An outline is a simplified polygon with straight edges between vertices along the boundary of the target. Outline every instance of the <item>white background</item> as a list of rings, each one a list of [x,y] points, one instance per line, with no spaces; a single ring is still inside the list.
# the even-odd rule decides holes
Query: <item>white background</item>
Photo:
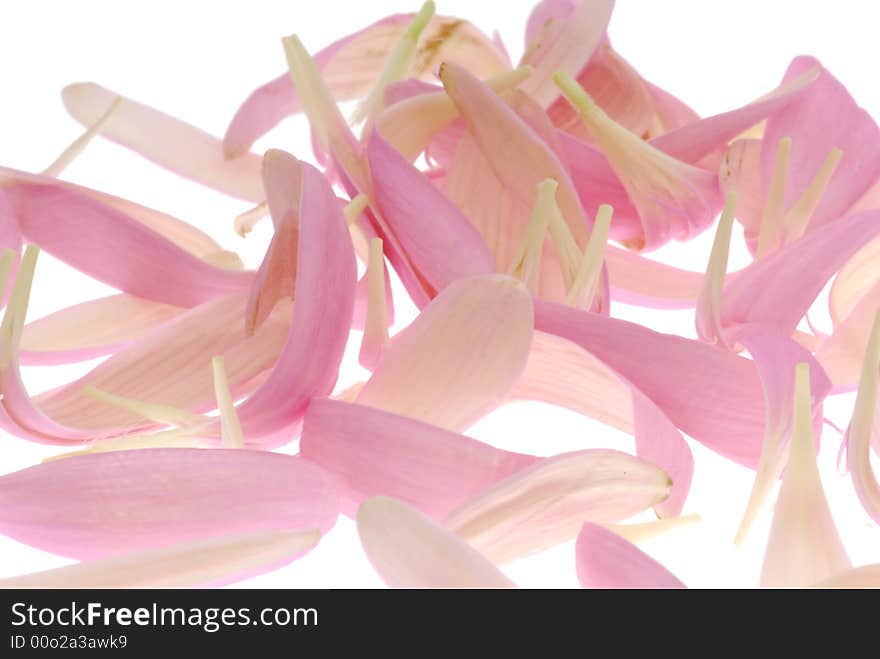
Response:
[[[149,2],[6,0],[0,25],[0,164],[32,171],[42,170],[81,130],[65,113],[58,94],[66,83],[91,80],[221,135],[237,107],[251,90],[285,70],[279,37],[296,31],[312,52],[386,14],[417,9],[416,2],[357,2],[353,0],[202,2],[154,0]],[[616,48],[648,79],[679,96],[704,116],[742,105],[775,87],[791,58],[802,53],[817,55],[874,117],[880,117],[878,3],[862,0],[822,2],[667,0],[619,0],[609,31]],[[770,517],[768,506],[744,547],[735,548],[731,541],[750,488],[752,474],[691,443],[696,459],[696,475],[686,511],[701,513],[702,523],[644,544],[644,548],[692,587],[748,587],[756,585]],[[227,248],[240,252],[248,265],[257,266],[270,234],[264,225],[243,241],[232,232],[232,218],[248,205],[182,180],[111,144],[98,139],[63,177],[166,211],[208,230]],[[542,404],[516,404],[500,410],[471,430],[471,435],[505,448],[547,455],[566,450],[603,446],[632,449],[631,439],[592,421]],[[246,585],[293,587],[356,587],[382,584],[363,556],[351,520],[343,518],[315,551],[299,562]],[[880,531],[871,524],[836,465],[839,435],[826,427],[819,464],[841,534],[855,565],[880,561]],[[498,29],[515,61],[522,51],[523,28],[532,3],[439,0],[439,13],[465,16],[488,33]],[[69,304],[106,294],[108,289],[41,255],[30,319]],[[572,542],[504,568],[515,581],[528,587],[576,585]],[[64,564],[64,560],[0,538],[0,577]],[[692,336],[692,312],[662,312],[617,306],[612,313],[664,330]],[[59,450],[2,436],[0,474],[28,466]],[[306,159],[310,154],[300,119],[288,121],[256,146],[258,150],[278,146]],[[678,266],[703,270],[712,238],[706,233],[694,242],[663,250],[657,258],[673,259]],[[34,392],[73,378],[89,365],[28,369],[24,376]],[[853,398],[837,397],[826,404],[826,416],[845,427]],[[352,359],[344,366],[341,385],[364,376]],[[730,266],[736,268],[748,261],[738,242]],[[413,313],[397,297],[401,321]],[[828,320],[820,307],[815,316],[820,327]],[[352,335],[353,355],[359,336]]]

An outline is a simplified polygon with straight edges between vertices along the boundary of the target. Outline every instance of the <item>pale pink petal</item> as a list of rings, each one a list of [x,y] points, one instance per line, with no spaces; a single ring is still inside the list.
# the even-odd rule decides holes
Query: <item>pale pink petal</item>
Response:
[[[846,435],[848,465],[856,492],[866,511],[876,522],[880,523],[880,485],[871,465],[870,448],[875,431],[878,381],[878,364],[880,364],[880,314],[875,312],[874,321],[866,347],[858,392],[849,428]]]
[[[791,170],[788,174],[785,195],[785,209],[790,208],[805,191],[830,151],[835,148],[843,150],[843,157],[810,220],[810,227],[815,228],[837,219],[846,213],[875,182],[880,176],[880,129],[867,112],[858,106],[843,85],[822,67],[820,77],[799,99],[771,117],[767,124],[763,140],[765,147],[762,151],[762,172],[766,192],[774,165],[776,146],[782,137],[792,138]],[[786,73],[785,82],[802,75],[805,71],[822,66],[815,58],[803,56],[795,59]]]
[[[561,70],[574,77],[582,71],[603,39],[614,7],[614,0],[583,0],[566,13],[560,2],[548,11],[536,11],[530,21],[531,26],[541,25],[537,29],[531,28],[532,35],[521,63],[535,67],[535,74],[522,85],[522,89],[546,108],[559,97],[559,91],[553,83],[552,78],[557,71]]]
[[[501,275],[488,275],[455,281],[427,306],[414,322],[395,337],[357,399],[359,403],[417,419],[452,430],[463,430],[505,400],[525,365],[531,343],[533,330],[533,306],[527,290],[517,280]]]
[[[753,255],[756,251],[765,202],[762,189],[761,164],[762,141],[758,139],[738,139],[731,144],[723,156],[719,171],[719,182],[725,194],[736,193],[738,197],[736,218],[743,227],[747,246]]]
[[[648,81],[644,81],[654,100],[654,108],[658,125],[652,128],[651,137],[655,137],[660,134],[681,128],[700,119],[699,115],[682,101],[663,89]]]
[[[607,450],[587,450],[546,459],[499,482],[465,502],[448,516],[444,525],[495,562],[502,562],[530,554],[574,538],[585,520],[602,523],[620,521],[662,502],[667,497],[672,484],[666,473],[656,467],[624,453]]]
[[[880,234],[880,210],[864,212],[829,224],[813,232],[760,260],[741,271],[724,288],[721,306],[721,324],[727,328],[750,323],[763,323],[773,325],[785,333],[793,333],[797,325],[830,278],[866,243]]]
[[[301,458],[242,449],[150,449],[92,454],[54,461],[0,477],[0,532],[16,540],[47,551],[79,559],[88,559],[201,539],[222,534],[236,534],[260,531],[330,529],[338,516],[335,493],[322,471]]]
[[[300,444],[300,456],[318,464],[335,478],[340,493],[342,512],[353,515],[361,501],[372,496],[385,495],[401,499],[435,519],[441,519],[471,496],[494,483],[535,463],[536,457],[504,451],[470,438],[415,420],[360,405],[325,399],[315,399],[306,413]]]
[[[174,318],[185,310],[180,308],[146,300],[127,294],[118,294],[71,306],[27,324],[24,329],[21,344],[20,361],[26,365],[51,365],[87,360],[114,352]]]
[[[761,585],[767,587],[806,587],[828,578],[851,567],[832,518],[819,475],[814,446],[808,364],[799,364],[796,371],[791,448],[775,510],[761,575]]]
[[[636,253],[610,245],[606,247],[605,260],[609,275],[609,281],[614,299],[625,303],[658,308],[677,309],[690,308],[694,306],[702,285],[704,273],[686,270],[644,257]]]
[[[576,540],[576,566],[578,578],[582,587],[597,589],[682,589],[687,587],[663,566],[632,544],[612,531],[596,524],[585,523]]]
[[[455,279],[493,272],[491,256],[480,234],[458,208],[420,172],[378,135],[374,134],[370,140],[367,151],[371,170],[376,204],[411,262],[434,291],[441,291]]]
[[[865,353],[877,309],[880,308],[880,276],[874,285],[841,320],[835,322],[833,332],[822,340],[816,349],[816,356],[831,378],[836,392],[849,391],[857,386],[865,357]]]
[[[40,572],[0,579],[0,588],[185,588],[222,585],[275,570],[307,553],[316,546],[321,536],[320,532],[315,531],[273,531],[221,536],[100,558],[86,562]]]
[[[536,332],[526,367],[513,392],[515,398],[538,400],[562,406],[596,419],[634,435],[637,455],[663,469],[671,477],[673,484],[669,497],[654,509],[664,516],[676,515],[680,512],[689,490],[693,473],[693,457],[683,437],[660,409],[637,388],[577,344],[545,332]]]
[[[511,588],[516,586],[485,557],[458,537],[422,514],[397,500],[385,497],[376,497],[363,502],[357,513],[358,531],[364,551],[378,573],[389,586],[401,588]]]
[[[757,513],[784,469],[792,428],[792,418],[795,368],[798,363],[809,364],[810,380],[810,389],[813,393],[813,415],[821,418],[822,402],[831,387],[828,377],[810,353],[796,342],[771,327],[750,325],[742,328],[735,336],[735,341],[749,351],[760,376],[765,398],[765,432],[763,445],[754,483],[737,536],[737,540],[743,540]]]
[[[183,307],[190,307],[219,296],[246,289],[253,279],[251,274],[216,267],[186,251],[151,228],[114,207],[51,179],[39,182],[29,178],[15,176],[10,169],[2,173],[4,195],[25,239],[38,244],[45,251],[94,278],[122,291],[157,302]]]
[[[653,401],[683,432],[732,460],[751,467],[757,464],[764,432],[764,407],[760,379],[754,364],[743,357],[682,337],[658,333],[639,325],[593,313],[584,312],[537,300],[535,307],[536,329],[563,337],[578,344],[624,377]]]
[[[233,161],[226,161],[221,141],[193,126],[133,100],[124,98],[102,128],[101,136],[116,142],[169,170],[230,195],[256,203],[264,200],[259,172],[260,156],[249,153]],[[93,83],[78,83],[66,87],[62,93],[64,103],[70,115],[84,126],[92,125],[117,98],[118,94]]]
[[[414,14],[397,14],[385,18],[328,46],[315,55],[315,63],[336,101],[354,100],[365,96],[373,86],[383,67],[388,53],[401,36],[412,19]],[[491,75],[509,67],[507,57],[484,35],[468,22],[449,16],[435,16],[422,34],[411,75],[429,81],[442,61],[459,61],[481,76]],[[253,143],[287,116],[302,111],[303,103],[289,76],[285,73],[254,91],[235,114],[224,139],[224,148],[228,157],[237,157],[248,150]]]

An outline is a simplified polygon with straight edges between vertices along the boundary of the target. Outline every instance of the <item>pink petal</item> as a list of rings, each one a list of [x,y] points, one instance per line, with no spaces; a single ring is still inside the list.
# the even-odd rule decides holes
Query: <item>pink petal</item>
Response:
[[[605,261],[609,274],[609,281],[614,299],[630,304],[667,309],[693,308],[701,289],[704,273],[685,270],[645,257],[633,252],[610,245],[606,247]]]
[[[857,386],[876,311],[880,306],[880,277],[877,282],[858,302],[841,321],[836,322],[832,333],[823,339],[816,350],[816,356],[832,380],[836,392],[849,391]]]
[[[681,434],[658,407],[637,388],[577,344],[545,332],[536,332],[525,371],[514,389],[514,397],[542,401],[562,406],[599,420],[634,435],[637,455],[643,459],[660,467],[671,477],[673,485],[668,498],[654,509],[663,516],[673,516],[680,513],[689,490],[693,473],[693,457]]]
[[[397,14],[385,18],[330,45],[315,55],[315,62],[336,101],[353,100],[367,95],[382,69],[389,51],[401,36],[412,19],[414,14]],[[413,76],[429,80],[440,63],[451,59],[466,64],[480,76],[490,75],[508,67],[507,59],[488,38],[468,22],[453,17],[435,16],[422,34]],[[285,73],[254,91],[237,112],[224,137],[224,149],[228,157],[235,158],[247,151],[254,142],[287,116],[302,111],[301,100],[289,76]]]
[[[678,129],[695,122],[700,119],[699,115],[683,102],[668,92],[648,81],[644,81],[654,100],[654,106],[659,132],[652,131],[652,137],[660,134]]]
[[[500,563],[533,553],[574,538],[585,520],[603,523],[621,521],[661,502],[668,496],[671,480],[662,470],[627,454],[609,450],[588,450],[547,458],[493,485],[465,502],[446,518],[445,526],[493,560]]]
[[[461,278],[494,272],[491,257],[480,234],[455,205],[422,174],[378,135],[374,134],[370,139],[367,152],[373,181],[375,200],[388,224],[408,256],[426,282],[436,291],[441,291],[451,282]]]
[[[764,432],[764,408],[760,380],[754,365],[747,359],[702,343],[677,336],[661,334],[629,322],[538,301],[535,308],[537,329],[565,338],[578,344],[624,377],[653,401],[683,432],[736,462],[752,467],[757,464]]]
[[[823,68],[818,80],[799,99],[771,117],[767,124],[763,140],[762,159],[762,170],[765,192],[774,166],[776,146],[781,138],[787,136],[792,138],[792,167],[789,173],[785,196],[785,207],[789,209],[805,190],[832,148],[843,149],[843,157],[810,221],[810,226],[814,228],[835,220],[845,214],[874,183],[880,176],[880,129],[867,112],[858,106],[842,84]],[[807,70],[821,65],[815,58],[801,56],[792,61],[784,80],[790,81]]]
[[[829,279],[867,242],[880,233],[880,210],[866,212],[833,223],[809,234],[739,272],[724,288],[721,306],[721,321],[723,326],[729,328],[748,323],[762,323],[772,325],[785,333],[793,333],[797,325]]]
[[[475,440],[425,423],[361,405],[317,398],[311,403],[306,414],[300,444],[300,456],[319,465],[334,477],[339,489],[343,512],[352,515],[362,500],[378,495],[388,495],[405,501],[435,519],[441,519],[468,498],[492,484],[535,463],[539,458],[504,451]]]
[[[311,398],[328,395],[335,385],[352,321],[356,280],[356,262],[348,229],[333,192],[328,183],[318,171],[309,165],[302,163],[302,192],[299,210],[298,240],[296,244],[281,247],[296,250],[296,276],[292,314],[287,341],[272,371],[260,386],[238,409],[246,438],[251,442],[279,444],[288,442],[292,437],[284,430],[302,416]]]
[[[818,588],[849,589],[875,589],[880,588],[880,564],[873,564],[845,570],[814,585]]]
[[[115,352],[154,329],[168,322],[183,312],[181,308],[149,301],[127,294],[118,294],[71,306],[27,324],[22,337],[20,359],[24,365],[52,365],[87,360]]]
[[[315,547],[320,538],[320,532],[315,531],[274,531],[222,536],[110,556],[59,568],[4,579],[0,579],[0,588],[181,588],[223,585],[274,570],[302,556]]]
[[[488,559],[443,527],[403,503],[387,497],[376,497],[363,502],[357,513],[358,530],[364,550],[376,570],[389,586],[407,588],[511,588],[516,586],[496,568]]]
[[[790,454],[777,501],[762,570],[761,585],[767,587],[802,587],[809,586],[851,567],[833,521],[821,482],[814,449],[813,424],[810,401],[809,368],[805,363],[797,366],[794,401],[793,428]]]
[[[534,27],[541,20],[540,29],[530,28],[533,36],[530,40],[522,63],[535,67],[535,74],[520,87],[544,107],[549,107],[552,102],[560,96],[551,78],[557,71],[562,70],[574,77],[581,72],[604,37],[614,5],[613,0],[583,0],[568,12],[564,11],[562,3],[554,3],[554,7],[534,11],[529,23]]]
[[[250,153],[233,161],[225,160],[220,140],[186,123],[125,97],[102,128],[101,135],[130,149],[165,168],[227,194],[256,203],[264,200],[259,173],[259,156]],[[78,83],[66,87],[62,93],[65,106],[72,117],[85,126],[89,126],[101,117],[119,95],[94,83]]]
[[[91,454],[54,461],[0,477],[0,531],[13,539],[50,552],[85,560],[219,535],[284,530],[330,529],[338,516],[335,494],[323,472],[300,458],[259,451],[216,449],[150,449]]]
[[[659,563],[632,544],[607,528],[591,523],[585,523],[577,537],[576,550],[576,563],[578,579],[582,587],[598,589],[683,589],[687,587]]]
[[[252,280],[251,274],[223,269],[209,264],[178,246],[146,225],[111,206],[51,179],[38,182],[27,176],[19,177],[10,169],[2,172],[4,194],[26,240],[37,243],[47,252],[96,279],[125,292],[157,302],[183,307],[190,307],[220,296],[247,288]]]
[[[854,488],[865,510],[876,522],[880,523],[880,485],[871,465],[870,448],[875,431],[878,381],[878,364],[880,364],[880,315],[875,312],[872,328],[866,346],[860,383],[851,421],[846,436],[848,465],[852,478]]]
[[[514,279],[499,274],[455,281],[427,306],[413,323],[395,337],[357,399],[359,403],[417,419],[451,430],[463,430],[505,400],[525,365],[532,339],[533,313],[531,298],[525,288]]]

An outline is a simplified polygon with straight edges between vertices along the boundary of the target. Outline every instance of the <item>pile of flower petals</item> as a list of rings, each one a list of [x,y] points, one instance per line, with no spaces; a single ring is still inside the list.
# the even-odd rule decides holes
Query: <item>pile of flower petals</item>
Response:
[[[880,524],[880,489],[870,453],[880,451],[880,420],[876,419],[880,349],[880,129],[838,80],[814,58],[799,56],[761,98],[719,115],[701,118],[682,101],[643,78],[608,41],[613,0],[542,0],[526,24],[526,54],[514,65],[501,41],[461,18],[438,15],[430,0],[416,13],[389,16],[312,54],[295,35],[281,39],[279,75],[246,98],[221,139],[91,82],[65,88],[64,104],[86,131],[43,173],[0,168],[0,270],[5,308],[0,326],[0,428],[17,437],[62,448],[51,460],[0,478],[0,534],[78,563],[0,580],[5,587],[153,587],[221,585],[269,572],[314,551],[342,514],[355,519],[363,551],[382,579],[391,587],[513,587],[504,564],[572,541],[571,573],[587,588],[682,588],[683,582],[637,546],[643,539],[684,525],[695,464],[690,441],[754,471],[752,493],[742,493],[741,543],[779,488],[759,584],[770,587],[880,587],[880,565],[851,565],[827,502],[816,459],[827,396],[857,391],[842,446],[852,486],[873,524]],[[202,231],[165,213],[57,178],[94,138],[111,140],[179,175],[253,205],[233,225],[242,236],[264,220],[274,232],[256,272]],[[515,400],[541,401],[594,419],[633,436],[635,449],[593,448],[547,457],[504,450],[464,434],[495,409]],[[40,250],[119,292],[25,322]],[[692,309],[697,340],[664,333],[613,316],[615,301],[659,309]],[[252,145],[286,117],[301,113],[309,123],[312,153],[252,152]],[[650,258],[650,251],[709,231],[716,237],[704,272],[683,270]],[[76,363],[105,358],[81,377],[35,396],[26,388],[21,366]],[[393,336],[395,277],[420,313]],[[814,330],[806,316],[829,281],[830,334]],[[754,260],[733,273],[727,263],[737,221]],[[369,378],[340,387],[339,368],[352,345]],[[647,511],[656,521],[631,523]]]

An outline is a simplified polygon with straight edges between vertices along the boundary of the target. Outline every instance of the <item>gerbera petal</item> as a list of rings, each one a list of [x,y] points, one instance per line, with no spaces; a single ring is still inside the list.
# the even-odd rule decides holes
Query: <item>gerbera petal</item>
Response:
[[[408,257],[424,279],[436,291],[440,291],[456,279],[494,272],[492,258],[480,234],[458,208],[420,172],[378,134],[374,134],[370,140],[367,150],[373,182],[375,201]]]
[[[466,428],[505,399],[525,366],[533,334],[533,311],[531,298],[525,288],[515,280],[500,274],[455,281],[427,306],[413,323],[395,337],[358,397],[357,402],[455,430]]]
[[[361,405],[326,399],[315,399],[306,413],[300,444],[300,456],[319,465],[335,478],[340,494],[342,511],[352,515],[363,499],[378,495],[387,495],[403,500],[436,519],[441,519],[468,498],[494,483],[535,463],[536,457],[504,451],[478,441],[423,422]]]
[[[366,501],[360,506],[357,516],[358,531],[364,551],[378,573],[389,586],[408,588],[507,588],[516,587],[487,558],[436,522],[397,500],[385,497],[376,497]]]
[[[622,520],[660,503],[667,497],[672,483],[667,474],[658,468],[624,453],[607,450],[587,450],[546,459],[499,482],[465,502],[446,518],[445,525],[495,562],[502,562],[526,555],[574,538],[585,520],[602,523]]]
[[[148,226],[94,197],[48,178],[20,177],[10,170],[2,172],[4,196],[26,240],[39,244],[44,250],[88,275],[120,290],[157,302],[183,307],[190,307],[225,294],[246,289],[252,281],[252,274],[215,267],[180,247]]]
[[[321,536],[319,530],[307,531],[273,531],[222,536],[106,557],[86,562],[35,573],[0,579],[0,588],[184,588],[222,585],[261,574],[278,568],[304,555],[316,546]]]
[[[53,365],[87,360],[114,352],[184,312],[181,308],[150,301],[127,294],[119,294],[81,303],[58,311],[25,325],[22,336],[20,359],[24,365]]]
[[[559,91],[554,85],[552,79],[555,72],[561,70],[574,77],[582,71],[604,37],[614,6],[614,0],[583,0],[566,13],[563,3],[555,3],[549,12],[536,10],[530,20],[533,26],[543,18],[540,28],[531,30],[533,37],[529,43],[521,63],[535,67],[535,74],[522,85],[522,89],[544,107],[548,107],[559,95]]]
[[[259,172],[260,168],[259,156],[249,153],[232,161],[225,160],[221,141],[193,126],[128,98],[124,98],[102,128],[101,135],[130,149],[169,170],[230,195],[256,203],[264,199]],[[62,93],[64,104],[71,116],[86,127],[92,125],[120,95],[93,83],[78,83],[66,87]]]
[[[847,433],[847,451],[848,465],[856,492],[866,511],[876,522],[880,523],[880,486],[871,466],[870,449],[874,432],[877,398],[878,376],[878,364],[880,364],[880,313],[875,313],[875,318],[865,352],[860,383],[851,421]]]
[[[577,344],[562,338],[542,332],[536,332],[526,367],[513,392],[513,397],[529,400],[538,400],[565,407],[634,435],[637,455],[665,470],[673,482],[669,497],[655,508],[659,514],[666,516],[676,515],[680,512],[689,490],[693,473],[693,457],[683,437],[661,410],[637,388]]]
[[[806,363],[796,366],[792,439],[790,452],[775,510],[761,575],[761,585],[767,587],[805,587],[819,582],[851,567],[832,518],[819,475],[814,446],[809,367]]]
[[[597,524],[585,523],[578,536],[575,549],[577,576],[582,587],[604,589],[682,589],[686,587],[683,583],[659,563],[632,544],[612,531]]]
[[[784,198],[785,209],[789,209],[808,188],[824,160],[832,149],[840,149],[844,153],[839,168],[829,183],[812,215],[810,227],[818,227],[837,219],[847,212],[874,183],[880,175],[880,129],[867,112],[859,107],[843,85],[822,67],[819,77],[799,99],[771,117],[768,121],[763,140],[765,147],[762,151],[762,172],[765,179],[765,190],[775,159],[775,146],[782,137],[792,138],[791,168],[788,178]],[[785,81],[793,80],[808,70],[822,66],[817,60],[811,57],[802,56],[794,59],[785,75]]]
[[[757,464],[764,432],[764,406],[758,374],[753,363],[743,357],[682,337],[658,333],[636,324],[537,300],[535,307],[536,329],[565,338],[578,344],[624,377],[653,401],[683,432],[725,456],[753,468]]]
[[[329,530],[338,515],[335,493],[323,471],[300,458],[260,451],[215,449],[150,449],[99,453],[50,462],[0,477],[0,532],[16,540],[50,552],[79,559],[90,559],[219,535],[282,530]]]
[[[413,18],[413,14],[397,14],[383,19],[332,44],[315,55],[315,63],[336,101],[360,99],[370,91],[384,64],[388,51],[400,38]],[[484,35],[470,23],[454,17],[434,16],[427,28],[422,33],[411,76],[430,80],[440,62],[451,60],[460,61],[480,76],[488,76],[504,70],[509,66],[506,56]],[[289,76],[285,73],[254,91],[237,112],[226,133],[223,146],[228,157],[237,157],[248,150],[255,141],[287,116],[301,111],[304,104],[301,87],[293,85]]]

